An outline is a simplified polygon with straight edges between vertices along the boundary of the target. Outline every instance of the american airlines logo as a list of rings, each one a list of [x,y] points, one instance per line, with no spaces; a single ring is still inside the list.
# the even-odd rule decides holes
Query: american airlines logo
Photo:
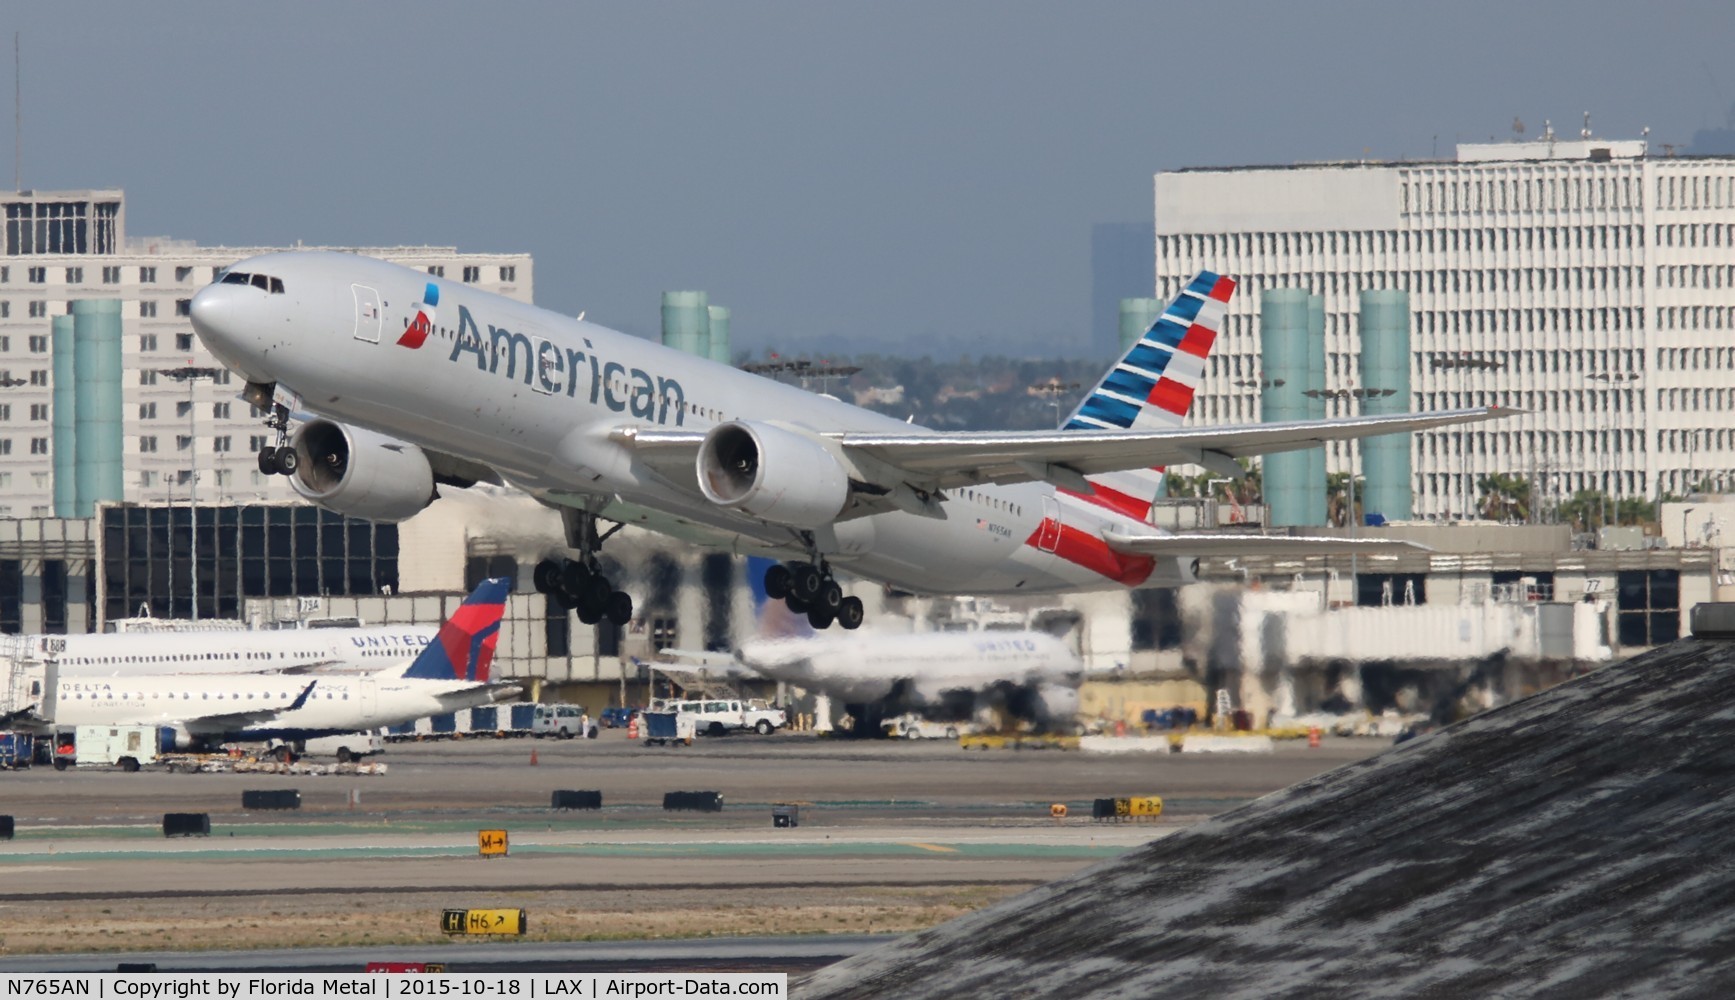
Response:
[[[477,371],[521,382],[544,394],[580,398],[584,386],[589,403],[660,424],[684,425],[685,394],[680,382],[598,357],[590,340],[584,340],[585,351],[564,348],[545,339],[489,325],[485,336],[466,306],[458,306],[458,333],[448,360],[457,363],[467,355],[472,357]]]

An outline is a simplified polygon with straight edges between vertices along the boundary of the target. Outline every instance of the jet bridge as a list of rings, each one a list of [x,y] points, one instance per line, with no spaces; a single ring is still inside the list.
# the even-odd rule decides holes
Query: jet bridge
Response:
[[[61,640],[53,636],[0,636],[0,700],[0,729],[25,729],[40,731],[50,726],[54,715],[54,700],[57,687],[57,647]]]

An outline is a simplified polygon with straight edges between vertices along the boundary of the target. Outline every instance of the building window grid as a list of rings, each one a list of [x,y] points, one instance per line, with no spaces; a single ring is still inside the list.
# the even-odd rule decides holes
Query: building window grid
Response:
[[[1635,167],[1613,177],[1591,177],[1594,167],[1573,178],[1558,170],[1525,192],[1533,207],[1550,198],[1563,218],[1539,217],[1536,225],[1468,228],[1454,234],[1398,231],[1383,244],[1378,235],[1342,232],[1291,234],[1290,250],[1305,253],[1415,252],[1410,248],[1471,255],[1466,267],[1384,272],[1400,288],[1408,276],[1416,325],[1414,347],[1433,337],[1432,349],[1500,349],[1538,369],[1547,367],[1533,360],[1569,337],[1603,345],[1625,344],[1626,370],[1643,375],[1645,311],[1639,306],[1646,287],[1644,263],[1626,255],[1646,248],[1644,220],[1632,214],[1643,209]],[[1256,365],[1257,348],[1252,316],[1236,316],[1240,309],[1254,310],[1262,285],[1302,284],[1326,290],[1329,339],[1353,351],[1352,337],[1335,323],[1333,298],[1348,295],[1347,320],[1354,311],[1354,291],[1340,274],[1320,274],[1314,283],[1297,261],[1262,258],[1284,248],[1277,234],[1249,233],[1157,241],[1164,271],[1181,256],[1191,257],[1177,271],[1209,262],[1242,278],[1242,289],[1218,349],[1224,357]],[[1698,329],[1727,329],[1729,308],[1712,305],[1681,306],[1662,311],[1661,320]],[[1735,286],[1735,268],[1703,264],[1673,281],[1709,291]],[[1523,366],[1514,366],[1469,392],[1470,401],[1509,398],[1525,380]],[[1215,410],[1257,410],[1256,401],[1239,397],[1237,390],[1207,389],[1190,423]],[[1543,305],[1527,309],[1470,308],[1467,298],[1529,289]],[[1488,268],[1489,263],[1524,263],[1491,255],[1541,252],[1565,255],[1567,266],[1554,268]],[[1644,436],[1630,431],[1599,439],[1637,460],[1643,457]],[[1547,385],[1579,378],[1591,361],[1583,358],[1539,375]],[[1691,240],[1714,247],[1731,242],[1730,225],[1698,227]],[[1630,214],[1593,225],[1571,217],[1574,212],[1624,209]],[[1481,191],[1482,204],[1515,194],[1513,183],[1503,179]],[[1643,490],[1642,470],[1624,469],[1616,473],[1624,489]],[[1643,393],[1627,392],[1622,413],[1643,415]],[[1571,308],[1564,303],[1591,294],[1607,297],[1607,305]],[[1515,437],[1499,436],[1481,446],[1504,452],[1515,446]],[[1158,286],[1168,292],[1186,277],[1160,273]],[[1432,279],[1438,300],[1427,302],[1418,277]],[[1419,401],[1431,373],[1423,373],[1414,386]],[[1400,189],[1408,207],[1417,190],[1411,184]],[[1213,359],[1213,375],[1224,373],[1228,366]],[[1504,345],[1500,333],[1511,333],[1515,350]],[[1234,351],[1238,336],[1253,350]],[[1473,208],[1478,194],[1462,194]],[[1658,243],[1674,241],[1672,234],[1662,233]],[[1445,197],[1442,187],[1434,189],[1436,202]],[[1226,262],[1224,256],[1254,258]]]

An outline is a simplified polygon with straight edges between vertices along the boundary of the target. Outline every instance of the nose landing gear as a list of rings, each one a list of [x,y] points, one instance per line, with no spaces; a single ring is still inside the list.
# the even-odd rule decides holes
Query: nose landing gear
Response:
[[[266,421],[266,426],[276,431],[276,444],[262,448],[257,455],[258,470],[265,475],[294,475],[298,466],[298,457],[294,449],[287,444],[289,415],[287,408],[274,403],[271,408],[271,414]]]

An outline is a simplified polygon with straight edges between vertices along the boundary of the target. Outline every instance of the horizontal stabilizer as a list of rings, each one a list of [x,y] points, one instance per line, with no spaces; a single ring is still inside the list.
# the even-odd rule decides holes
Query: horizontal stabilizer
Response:
[[[1135,534],[1106,528],[1102,534],[1111,549],[1126,553],[1152,556],[1197,557],[1270,556],[1377,555],[1432,552],[1429,547],[1418,543],[1395,539],[1268,535],[1245,533],[1193,533],[1187,534],[1145,533]]]

